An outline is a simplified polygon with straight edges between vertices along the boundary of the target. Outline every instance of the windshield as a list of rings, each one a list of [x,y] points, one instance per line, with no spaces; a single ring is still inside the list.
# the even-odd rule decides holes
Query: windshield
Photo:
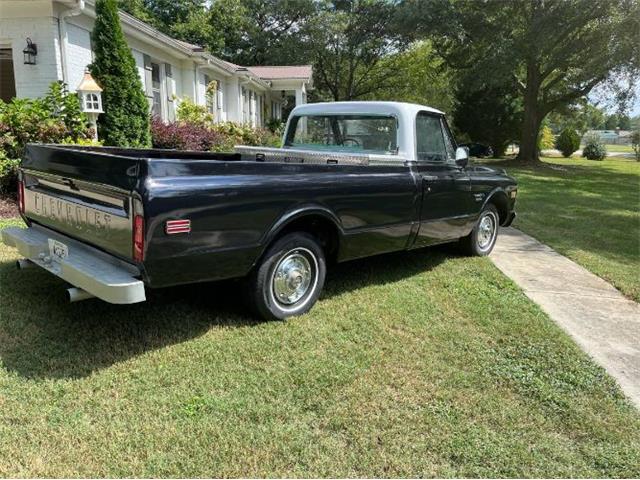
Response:
[[[344,151],[354,153],[397,153],[397,123],[395,117],[387,116],[363,115],[306,115],[302,116],[295,116],[291,120],[284,146],[298,148],[320,150]]]

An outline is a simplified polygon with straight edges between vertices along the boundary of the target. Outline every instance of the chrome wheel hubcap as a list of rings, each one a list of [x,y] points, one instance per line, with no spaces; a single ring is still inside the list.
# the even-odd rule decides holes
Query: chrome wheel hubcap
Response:
[[[291,305],[297,302],[307,293],[316,273],[315,268],[312,267],[306,250],[297,249],[285,255],[275,268],[273,279],[273,290],[275,298],[278,302],[287,305]]]
[[[489,247],[494,237],[496,228],[495,224],[495,220],[493,216],[488,214],[481,219],[478,230],[478,246],[483,250]]]

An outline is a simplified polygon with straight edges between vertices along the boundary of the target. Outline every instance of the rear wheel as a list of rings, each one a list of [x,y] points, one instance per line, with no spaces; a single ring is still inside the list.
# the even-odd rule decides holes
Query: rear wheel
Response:
[[[489,255],[494,247],[497,238],[499,226],[499,216],[497,210],[494,205],[488,203],[482,211],[474,228],[470,234],[460,240],[461,245],[466,253],[473,256],[484,256]]]
[[[291,233],[277,240],[267,251],[254,271],[249,277],[248,288],[249,297],[254,308],[259,315],[268,320],[281,319],[306,313],[316,302],[322,290],[326,274],[326,264],[323,251],[318,242],[313,236],[305,233]]]

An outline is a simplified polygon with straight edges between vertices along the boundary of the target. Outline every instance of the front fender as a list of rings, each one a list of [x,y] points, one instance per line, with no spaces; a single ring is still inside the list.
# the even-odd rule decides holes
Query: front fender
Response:
[[[513,204],[505,188],[498,186],[491,191],[486,197],[482,205],[481,211],[485,208],[487,204],[492,203],[497,207],[500,218],[500,222],[501,226],[505,227],[510,225],[515,215],[513,211]]]

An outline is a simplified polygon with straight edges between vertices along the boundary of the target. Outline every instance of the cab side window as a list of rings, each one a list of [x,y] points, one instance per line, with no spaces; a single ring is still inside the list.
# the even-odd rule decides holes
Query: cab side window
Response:
[[[448,158],[447,147],[446,149],[441,122],[439,116],[434,115],[423,112],[419,112],[416,118],[416,146],[417,150],[416,155],[417,160],[441,163],[447,162]]]

